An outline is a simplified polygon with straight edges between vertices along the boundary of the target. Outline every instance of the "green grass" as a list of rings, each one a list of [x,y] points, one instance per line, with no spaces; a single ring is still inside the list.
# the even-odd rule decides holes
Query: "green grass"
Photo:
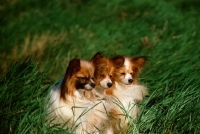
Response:
[[[90,59],[97,51],[101,51],[107,56],[112,56],[117,54],[131,56],[145,55],[148,56],[148,61],[139,79],[141,83],[148,86],[150,93],[150,97],[141,104],[143,110],[135,129],[142,133],[200,133],[200,82],[199,78],[200,70],[200,31],[199,0],[193,0],[189,1],[185,0],[163,0],[159,1],[153,0],[136,0],[132,1],[118,0],[113,0],[109,1],[103,0],[54,0],[50,1],[46,0],[12,0],[8,1],[4,0],[0,2],[0,70],[1,74],[0,81],[0,99],[1,133],[61,133],[65,131],[61,130],[56,130],[45,125],[43,117],[45,113],[42,102],[49,91],[48,88],[51,84],[62,76],[70,60],[74,58]],[[30,55],[34,57],[31,61],[25,58]]]

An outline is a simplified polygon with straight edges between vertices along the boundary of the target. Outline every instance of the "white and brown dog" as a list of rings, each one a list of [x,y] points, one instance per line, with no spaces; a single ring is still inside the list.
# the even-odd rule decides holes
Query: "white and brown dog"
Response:
[[[75,60],[70,61],[69,65],[67,68],[66,73],[64,77],[57,86],[54,86],[51,91],[48,106],[49,116],[51,121],[51,125],[58,124],[61,126],[64,126],[64,128],[68,128],[69,130],[79,134],[84,133],[100,133],[101,128],[103,129],[106,125],[103,123],[107,121],[107,116],[104,105],[101,101],[94,101],[89,99],[92,95],[91,89],[92,91],[95,86],[93,79],[94,68],[91,62],[86,61],[77,59],[73,59]]]
[[[143,56],[130,58],[122,56],[117,56],[110,59],[112,61],[113,65],[115,68],[113,74],[113,80],[116,82],[114,83],[115,89],[114,87],[111,93],[113,97],[113,103],[114,107],[110,112],[111,117],[112,121],[112,125],[114,133],[125,133],[128,129],[128,123],[132,121],[136,121],[140,110],[139,109],[137,105],[138,102],[143,100],[143,99],[147,94],[148,96],[148,92],[146,87],[138,84],[138,80],[137,79],[139,75],[141,69],[144,65],[147,58]]]

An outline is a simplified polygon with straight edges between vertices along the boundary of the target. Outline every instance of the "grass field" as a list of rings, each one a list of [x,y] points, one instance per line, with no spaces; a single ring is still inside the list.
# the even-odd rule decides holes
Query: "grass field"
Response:
[[[0,79],[0,133],[67,133],[67,131],[61,129],[57,130],[53,127],[46,126],[43,117],[46,114],[43,108],[44,104],[44,99],[49,91],[47,88],[62,76],[70,60],[74,58],[89,59],[99,50],[109,57],[117,54],[129,56],[138,56],[143,55],[148,56],[148,61],[140,77],[139,82],[149,87],[150,97],[141,104],[142,110],[141,116],[134,128],[130,128],[130,133],[200,133],[200,45],[200,24],[199,7],[200,1],[196,0],[162,0],[158,1],[154,0],[136,0],[132,1],[124,0],[50,0],[2,0],[0,4],[0,70],[1,74]],[[33,58],[26,58],[31,55]]]

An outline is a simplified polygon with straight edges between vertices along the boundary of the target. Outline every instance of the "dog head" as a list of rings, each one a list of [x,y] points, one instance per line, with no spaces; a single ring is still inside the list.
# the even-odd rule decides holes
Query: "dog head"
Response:
[[[122,56],[117,56],[110,59],[115,67],[113,75],[114,80],[119,83],[122,83],[128,85],[133,84],[137,84],[137,78],[139,74],[141,69],[144,65],[146,60],[146,57],[144,56],[130,58]]]
[[[95,54],[91,60],[95,68],[94,75],[94,79],[95,83],[103,89],[107,89],[112,87],[113,83],[112,76],[113,70],[113,66],[109,59],[106,58],[99,52]]]
[[[95,86],[95,84],[93,80],[92,80],[94,72],[94,68],[92,64],[90,62],[78,59],[74,59],[72,60],[71,60],[67,68],[64,79],[61,86],[61,97],[65,99],[66,99],[65,96],[67,95],[74,96],[76,91],[79,91],[84,90],[88,91],[92,90]]]

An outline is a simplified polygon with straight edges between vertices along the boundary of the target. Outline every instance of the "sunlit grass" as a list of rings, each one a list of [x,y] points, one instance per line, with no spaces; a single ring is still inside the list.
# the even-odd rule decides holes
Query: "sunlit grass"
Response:
[[[6,54],[6,52],[0,54],[0,57],[4,58],[4,59],[1,64],[1,69],[3,73],[6,72],[7,68],[13,63],[20,59],[23,60],[27,57],[29,56],[33,56],[36,61],[41,63],[41,70],[45,70],[44,69],[50,62],[54,67],[55,70],[59,70],[61,67],[63,71],[58,72],[61,73],[62,73],[66,67],[69,60],[70,60],[70,56],[68,53],[69,57],[60,58],[63,53],[65,53],[63,48],[65,48],[63,44],[63,42],[67,43],[68,39],[67,37],[67,33],[63,32],[56,34],[52,35],[49,31],[47,32],[45,32],[41,35],[37,35],[37,34],[32,37],[28,34],[25,38],[23,43],[19,45],[15,45],[12,50],[10,54]],[[63,64],[61,64],[59,63],[63,61],[64,60],[67,62]],[[57,76],[53,76],[55,77],[59,77],[59,75]],[[53,59],[50,58],[54,57],[53,58]],[[50,70],[53,71],[53,70],[54,69]],[[57,49],[60,48],[62,49]]]
[[[89,59],[98,51],[102,51],[107,57],[112,56],[117,54],[131,56],[143,55],[148,56],[148,61],[139,78],[140,82],[148,87],[151,96],[139,105],[143,110],[138,122],[133,122],[134,126],[130,128],[130,132],[151,133],[200,133],[200,119],[199,112],[200,96],[199,83],[200,65],[199,61],[200,57],[200,38],[198,29],[200,25],[199,9],[197,5],[200,4],[197,0],[192,1],[180,0],[175,1],[137,0],[133,1],[117,0],[108,1],[66,0],[41,1],[37,0],[13,0],[11,1],[2,1],[0,8],[0,27],[0,58],[1,76],[0,95],[1,109],[0,113],[1,119],[1,130],[5,133],[49,133],[66,132],[66,130],[45,126],[45,122],[42,118],[45,113],[43,105],[43,101],[48,92],[48,87],[62,76],[70,60],[74,58]],[[25,58],[30,55],[34,58],[30,61]]]

